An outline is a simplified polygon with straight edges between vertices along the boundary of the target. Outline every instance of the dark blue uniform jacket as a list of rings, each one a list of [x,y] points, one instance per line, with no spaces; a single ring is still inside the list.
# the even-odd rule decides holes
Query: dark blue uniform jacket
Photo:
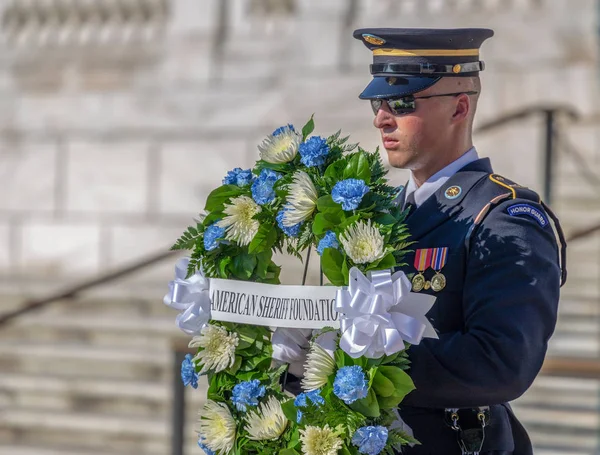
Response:
[[[410,347],[411,368],[409,372],[417,388],[401,404],[400,414],[423,445],[405,449],[405,455],[433,454],[438,455],[460,454],[455,433],[444,421],[444,409],[491,406],[491,416],[482,452],[499,451],[520,455],[532,453],[531,444],[525,430],[515,417],[507,403],[521,396],[533,382],[543,363],[549,339],[555,328],[561,281],[560,247],[549,214],[536,193],[493,174],[489,159],[479,159],[460,170],[408,217],[407,222],[414,244],[411,249],[448,247],[447,263],[442,271],[448,281],[443,291],[422,290],[438,297],[428,316],[439,334],[439,339],[426,339],[419,345]],[[416,272],[412,254],[407,257],[408,266],[402,268],[409,276]],[[434,273],[430,268],[424,275],[429,281]],[[404,203],[403,191],[399,197],[399,203]]]

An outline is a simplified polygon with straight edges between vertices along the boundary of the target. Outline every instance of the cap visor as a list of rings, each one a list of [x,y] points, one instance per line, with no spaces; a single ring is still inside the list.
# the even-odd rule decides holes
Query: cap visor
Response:
[[[390,98],[403,96],[413,94],[423,90],[431,86],[440,80],[442,77],[397,76],[376,76],[369,84],[359,96],[360,99],[371,99]],[[395,79],[393,84],[388,83],[391,79]]]

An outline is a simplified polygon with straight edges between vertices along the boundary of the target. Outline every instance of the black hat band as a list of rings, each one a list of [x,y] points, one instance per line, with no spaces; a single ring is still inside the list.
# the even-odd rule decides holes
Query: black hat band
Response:
[[[482,60],[477,62],[459,63],[451,65],[435,64],[429,63],[413,64],[380,63],[370,64],[370,71],[372,75],[392,74],[396,75],[407,74],[442,75],[447,74],[455,75],[469,73],[476,73],[485,69],[485,65]]]

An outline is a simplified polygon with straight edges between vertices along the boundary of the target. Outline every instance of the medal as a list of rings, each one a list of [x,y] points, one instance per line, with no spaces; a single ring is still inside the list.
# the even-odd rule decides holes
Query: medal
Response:
[[[446,279],[444,275],[438,272],[431,280],[431,287],[435,292],[439,292],[445,288],[446,284]]]
[[[424,275],[422,273],[418,273],[420,274],[415,275],[412,280],[412,291],[415,292],[419,292],[424,289],[426,282]]]
[[[433,269],[436,273],[431,280],[431,287],[435,292],[439,292],[445,288],[446,284],[446,278],[441,272],[441,270],[445,265],[447,258],[447,252],[448,248],[433,248],[432,259],[431,264]]]
[[[432,255],[432,249],[418,249],[415,254],[414,265],[415,269],[419,272],[412,278],[412,292],[419,292],[424,289],[428,289],[429,282],[424,278],[423,272],[431,265]]]

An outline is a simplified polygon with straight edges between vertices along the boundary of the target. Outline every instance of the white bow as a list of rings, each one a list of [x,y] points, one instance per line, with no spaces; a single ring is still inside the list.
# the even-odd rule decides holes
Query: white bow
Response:
[[[423,337],[437,338],[437,334],[425,315],[433,305],[435,297],[424,294],[411,293],[411,283],[403,272],[397,272],[392,275],[390,270],[368,272],[368,278],[354,266],[349,273],[349,286],[337,291],[336,309],[340,314],[340,327],[341,333],[340,348],[353,358],[364,356],[371,358],[378,358],[384,355],[391,355],[404,349],[404,341],[417,345]]]
[[[184,332],[189,335],[199,335],[203,327],[208,324],[211,317],[211,305],[209,293],[209,279],[203,276],[201,272],[197,272],[186,280],[189,258],[183,258],[177,261],[175,268],[175,279],[169,282],[169,293],[164,297],[163,302],[170,307],[179,310],[183,310],[176,318],[177,326]]]

